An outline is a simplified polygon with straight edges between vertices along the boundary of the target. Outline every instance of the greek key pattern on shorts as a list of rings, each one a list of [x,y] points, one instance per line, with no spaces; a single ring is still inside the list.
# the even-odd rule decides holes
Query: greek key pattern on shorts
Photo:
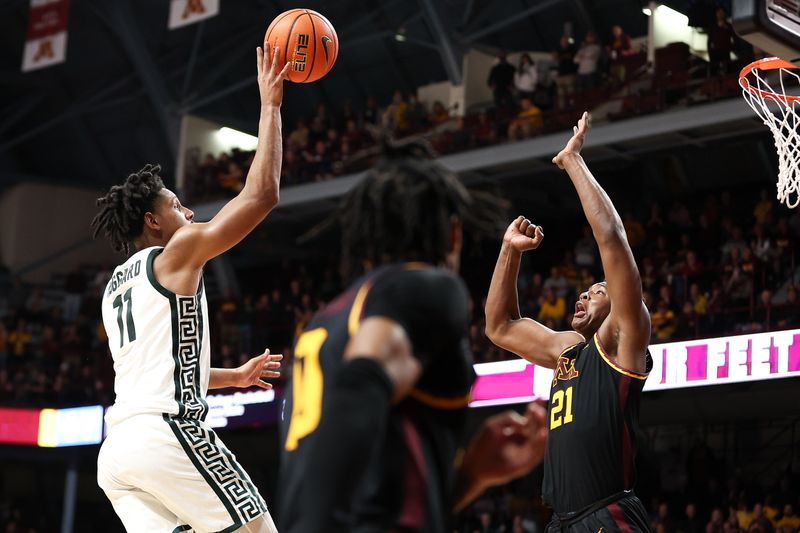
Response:
[[[220,498],[234,520],[242,524],[253,520],[268,510],[267,506],[246,474],[229,451],[218,443],[213,433],[200,425],[197,421],[170,417],[169,422],[178,438],[183,441],[184,449],[196,458],[195,464],[211,487]]]
[[[199,390],[200,372],[199,357],[200,359],[202,318],[199,297],[176,296],[177,314],[177,334],[175,339],[176,363],[176,384],[179,388],[176,394],[180,406],[179,415],[188,418],[201,420],[205,418],[208,408]]]

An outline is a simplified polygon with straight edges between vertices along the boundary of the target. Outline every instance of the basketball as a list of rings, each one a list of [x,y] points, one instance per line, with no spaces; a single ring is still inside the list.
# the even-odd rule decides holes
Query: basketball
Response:
[[[293,63],[288,72],[288,80],[297,83],[307,83],[316,81],[328,73],[336,61],[339,50],[339,44],[337,34],[331,23],[323,16],[315,11],[307,9],[291,9],[277,16],[267,29],[264,42],[272,47],[279,46],[279,67],[283,67],[287,61]]]

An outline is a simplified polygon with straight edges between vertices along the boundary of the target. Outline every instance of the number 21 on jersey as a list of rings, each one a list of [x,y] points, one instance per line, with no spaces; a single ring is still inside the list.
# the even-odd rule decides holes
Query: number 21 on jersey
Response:
[[[551,396],[550,421],[550,430],[556,429],[563,424],[567,424],[573,421],[572,404],[573,406],[573,387],[571,386],[564,390],[558,390]]]
[[[295,349],[292,382],[292,408],[291,419],[285,445],[286,451],[292,451],[297,448],[299,440],[307,436],[316,429],[320,421],[322,403],[323,379],[319,358],[319,353],[329,333],[323,328],[317,328],[303,333],[298,339]]]

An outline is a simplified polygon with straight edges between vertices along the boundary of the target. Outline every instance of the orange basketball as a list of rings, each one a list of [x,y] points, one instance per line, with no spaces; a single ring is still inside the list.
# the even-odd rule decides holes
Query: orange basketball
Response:
[[[306,83],[315,81],[327,74],[334,64],[338,56],[339,46],[337,34],[331,23],[324,16],[310,9],[292,9],[277,16],[267,29],[264,42],[272,47],[276,46],[280,47],[279,60],[281,69],[288,60],[292,65],[288,72],[288,80],[298,83]]]

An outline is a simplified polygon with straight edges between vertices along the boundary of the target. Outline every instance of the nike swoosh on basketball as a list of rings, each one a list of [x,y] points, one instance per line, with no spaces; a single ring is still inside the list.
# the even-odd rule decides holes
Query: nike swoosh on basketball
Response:
[[[321,38],[323,49],[325,55],[326,63],[327,64],[329,60],[328,45],[328,43],[332,41],[328,36],[323,35]]]

